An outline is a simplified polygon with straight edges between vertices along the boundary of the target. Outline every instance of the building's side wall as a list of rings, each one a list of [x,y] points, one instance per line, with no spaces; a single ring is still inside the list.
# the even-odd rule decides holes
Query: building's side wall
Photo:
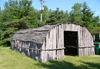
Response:
[[[49,30],[51,31],[47,34],[46,39],[43,44],[42,49],[45,49],[47,51],[42,51],[41,54],[41,60],[42,58],[41,62],[52,61],[50,60],[60,59],[64,59],[64,34],[62,33],[64,33],[63,29],[63,25],[63,24],[56,27],[51,30]]]
[[[28,56],[32,58],[40,61],[41,60],[40,57],[41,51],[40,50],[42,46],[41,44],[37,44],[33,42],[26,41],[16,40],[12,40],[11,43],[11,49],[12,49],[21,53],[24,55]]]

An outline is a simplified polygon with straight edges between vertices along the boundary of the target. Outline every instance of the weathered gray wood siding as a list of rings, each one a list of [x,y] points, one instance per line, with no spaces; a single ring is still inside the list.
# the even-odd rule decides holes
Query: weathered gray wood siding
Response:
[[[64,31],[77,31],[78,33],[78,52],[79,56],[81,56],[94,55],[95,54],[94,47],[93,39],[91,34],[87,28],[83,26],[75,24],[64,24]]]
[[[28,56],[34,59],[41,61],[41,57],[40,59],[41,55],[41,50],[40,50],[42,46],[42,44],[37,44],[33,42],[26,41],[16,40],[12,40],[11,43],[11,49],[12,49],[21,53],[24,55]]]
[[[62,24],[57,26],[51,30],[50,31],[47,35],[46,38],[45,42],[46,42],[45,46],[46,48],[44,49],[53,49],[48,51],[45,51],[45,57],[43,60],[43,62],[54,60],[57,58],[58,59],[64,59],[64,48],[63,50],[64,46],[64,31],[77,31],[78,33],[78,55],[81,56],[94,55],[95,51],[94,53],[94,48],[93,39],[91,34],[87,29],[86,27],[80,25],[74,24]],[[44,56],[43,55],[42,59],[44,57]],[[42,47],[44,47],[43,45]]]
[[[52,27],[49,31],[45,30],[44,29],[50,27],[50,26],[45,27],[45,28],[43,27],[43,31],[42,29],[41,31],[42,27],[37,30],[38,31],[37,33],[35,28],[35,34],[29,35],[33,38],[32,36],[39,35],[39,36],[35,37],[39,39],[38,40],[38,41],[42,40],[41,41],[40,43],[36,43],[31,40],[29,41],[26,40],[28,39],[23,38],[23,40],[19,38],[20,39],[14,38],[16,39],[12,39],[11,44],[11,49],[12,49],[21,53],[24,55],[28,56],[41,62],[51,61],[53,60],[60,59],[64,59],[64,31],[77,31],[78,33],[78,55],[81,56],[93,55],[95,54],[94,47],[93,39],[91,34],[86,27],[76,24],[67,23],[65,24],[61,24],[53,26]],[[25,36],[22,34],[17,34],[13,35],[16,37],[20,36],[21,37]],[[34,38],[34,41],[37,41],[37,39]],[[40,36],[40,33],[43,32],[43,36],[42,33]],[[39,29],[41,30],[39,33]],[[41,40],[42,35],[43,37]],[[47,33],[45,32],[47,31]]]
[[[64,41],[63,43],[64,39],[64,34],[62,33],[64,33],[63,29],[63,25],[64,24],[60,25],[51,29],[47,35],[45,40],[42,46],[42,49],[45,49],[47,51],[42,51],[41,55],[42,61],[43,62],[50,61],[58,59],[64,59]]]

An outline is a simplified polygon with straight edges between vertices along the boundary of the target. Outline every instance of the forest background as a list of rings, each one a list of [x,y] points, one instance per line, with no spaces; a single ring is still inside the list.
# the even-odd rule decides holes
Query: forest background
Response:
[[[55,9],[57,10],[48,9],[48,7],[44,5],[43,8],[44,6],[43,16],[43,20],[44,21],[40,22],[40,14],[41,14],[39,10],[35,9],[32,5],[32,0],[9,0],[4,4],[4,8],[2,11],[0,6],[0,45],[10,45],[11,38],[15,32],[16,33],[18,31],[28,29],[30,29],[43,26],[46,25],[51,25],[63,23],[75,23],[83,25],[88,28],[90,32],[94,35],[94,34],[98,34],[100,30],[100,20],[99,16],[94,16],[94,13],[90,8],[86,2],[80,3],[75,3],[72,7],[72,9],[69,13],[68,10],[64,11],[63,10],[59,10],[59,8]]]

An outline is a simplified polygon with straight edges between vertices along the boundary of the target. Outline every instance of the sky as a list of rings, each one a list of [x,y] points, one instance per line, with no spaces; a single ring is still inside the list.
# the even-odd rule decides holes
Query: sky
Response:
[[[72,5],[73,7],[75,3],[81,3],[85,2],[89,5],[88,6],[91,10],[92,11],[94,12],[94,16],[99,16],[100,18],[100,0],[43,0],[46,2],[42,5],[46,5],[48,8],[49,9],[56,10],[56,8],[60,8],[58,9],[65,11],[67,10],[69,13],[72,9]],[[39,10],[40,6],[41,8],[40,1],[38,0],[31,0],[33,1],[32,5],[35,9]],[[6,1],[9,1],[7,0],[0,0],[0,5],[2,10],[4,7],[3,6]]]

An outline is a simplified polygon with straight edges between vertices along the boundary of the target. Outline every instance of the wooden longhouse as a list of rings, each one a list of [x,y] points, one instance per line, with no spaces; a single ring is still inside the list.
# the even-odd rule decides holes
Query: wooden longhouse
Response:
[[[60,59],[64,59],[64,55],[69,53],[69,52],[73,54],[72,52],[77,52],[75,53],[79,56],[84,56],[93,55],[95,54],[94,47],[93,39],[91,34],[87,28],[81,25],[72,23],[61,23],[63,24],[52,25],[48,25],[41,27],[28,30],[20,31],[16,33],[12,36],[11,45],[11,49],[12,49],[21,53],[24,55],[28,56],[41,62],[43,62],[55,60]]]

